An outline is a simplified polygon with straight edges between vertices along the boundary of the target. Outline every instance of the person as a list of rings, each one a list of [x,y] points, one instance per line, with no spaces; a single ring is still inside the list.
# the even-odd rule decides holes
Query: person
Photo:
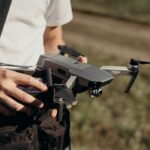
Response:
[[[0,62],[16,65],[21,65],[32,66],[36,65],[36,63],[40,55],[44,53],[58,54],[57,46],[65,44],[63,36],[62,26],[67,23],[71,21],[73,16],[71,6],[70,0],[12,0],[8,15],[3,30],[0,40]],[[34,138],[37,133],[33,133],[33,127],[27,128],[24,134],[15,132],[16,127],[14,125],[12,128],[13,121],[16,122],[12,118],[21,112],[25,113],[28,115],[32,115],[32,108],[35,107],[41,109],[44,107],[44,103],[40,100],[38,100],[33,96],[24,92],[18,88],[18,85],[29,86],[39,89],[41,91],[46,91],[47,89],[46,85],[29,75],[24,74],[20,73],[0,67],[0,116],[1,120],[0,127],[0,147],[8,150],[13,148],[16,149],[39,149],[35,144]],[[32,140],[29,143],[24,141],[22,145],[17,143],[17,147],[12,139],[13,138],[7,135],[13,135],[16,143],[16,141],[25,140],[27,137]],[[57,110],[52,110],[50,117],[55,118],[57,114]],[[84,63],[88,58],[81,56],[77,59]],[[5,124],[5,120],[7,122],[8,118],[11,118],[11,125]],[[29,145],[32,143],[34,148]]]

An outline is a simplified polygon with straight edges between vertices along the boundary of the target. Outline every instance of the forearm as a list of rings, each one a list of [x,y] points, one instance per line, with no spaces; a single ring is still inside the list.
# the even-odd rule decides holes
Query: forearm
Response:
[[[57,47],[59,46],[57,45],[64,45],[65,43],[63,39],[62,28],[63,27],[47,27],[44,34],[44,39],[45,53],[56,54],[60,53],[59,52]],[[80,56],[76,59],[82,63],[87,63],[87,58],[82,56]]]
[[[58,45],[64,45],[65,43],[63,39],[62,28],[60,27],[47,27],[44,34],[44,41],[45,53],[57,54],[58,52]]]

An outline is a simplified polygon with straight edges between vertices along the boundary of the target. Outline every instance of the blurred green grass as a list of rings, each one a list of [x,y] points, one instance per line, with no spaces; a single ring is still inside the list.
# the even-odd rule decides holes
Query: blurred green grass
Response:
[[[71,109],[71,117],[72,123],[71,130],[72,142],[73,150],[150,150],[150,90],[149,86],[150,82],[150,66],[142,66],[138,77],[129,94],[125,94],[123,91],[129,81],[129,77],[119,77],[115,78],[113,82],[109,85],[103,88],[103,94],[99,98],[91,99],[86,92],[78,96],[78,105]],[[124,47],[126,45],[130,46],[134,49],[141,49],[142,53],[142,47],[145,49],[149,49],[150,47],[149,43],[143,39],[133,38],[129,36],[123,37],[123,35],[116,38],[116,36],[106,33],[98,34],[99,31],[95,30],[90,30],[88,23],[87,28],[83,25],[79,28],[80,24],[76,21],[70,25],[66,27],[67,35],[69,32],[71,38],[67,38],[67,43],[72,47],[80,51],[85,54],[88,58],[90,63],[97,66],[108,65],[128,65],[129,60],[125,59],[123,55],[119,56],[118,55],[106,54],[105,52],[99,51],[99,47],[94,46],[90,45],[90,41],[85,42],[87,37],[91,37],[91,39],[97,39],[97,44],[101,44],[99,40],[103,39],[107,40],[107,38],[113,42],[120,44]],[[72,0],[74,10],[79,10],[87,12],[97,16],[97,14],[105,15],[137,21],[149,23],[150,21],[150,1],[148,0],[77,0]],[[78,32],[82,35],[83,34],[82,38],[86,37],[85,39],[80,41],[77,39],[79,35],[72,34],[71,31],[75,33]]]
[[[84,11],[89,13],[93,13],[102,15],[111,16],[118,18],[126,19],[130,20],[137,21],[145,23],[150,23],[150,1],[148,0],[91,0],[72,0],[73,8],[76,10]]]

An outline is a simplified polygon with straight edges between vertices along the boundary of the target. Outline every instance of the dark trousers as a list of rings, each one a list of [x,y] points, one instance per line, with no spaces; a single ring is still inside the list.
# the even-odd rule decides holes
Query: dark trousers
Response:
[[[56,121],[50,118],[49,116],[43,120],[40,124],[33,124],[27,123],[29,118],[27,117],[10,117],[0,116],[0,150],[58,150],[62,149],[63,150],[68,149],[66,150],[71,150],[70,145],[70,118],[68,110],[65,110],[63,122],[62,121],[61,125]]]

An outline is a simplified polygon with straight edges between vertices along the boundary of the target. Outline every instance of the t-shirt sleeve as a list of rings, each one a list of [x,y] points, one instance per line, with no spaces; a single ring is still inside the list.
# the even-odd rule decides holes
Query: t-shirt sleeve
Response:
[[[48,7],[47,6],[47,10],[45,16],[46,22],[48,27],[49,26],[56,26],[63,25],[67,23],[72,20],[73,14],[72,16],[72,11],[71,4],[70,0],[51,0]]]

